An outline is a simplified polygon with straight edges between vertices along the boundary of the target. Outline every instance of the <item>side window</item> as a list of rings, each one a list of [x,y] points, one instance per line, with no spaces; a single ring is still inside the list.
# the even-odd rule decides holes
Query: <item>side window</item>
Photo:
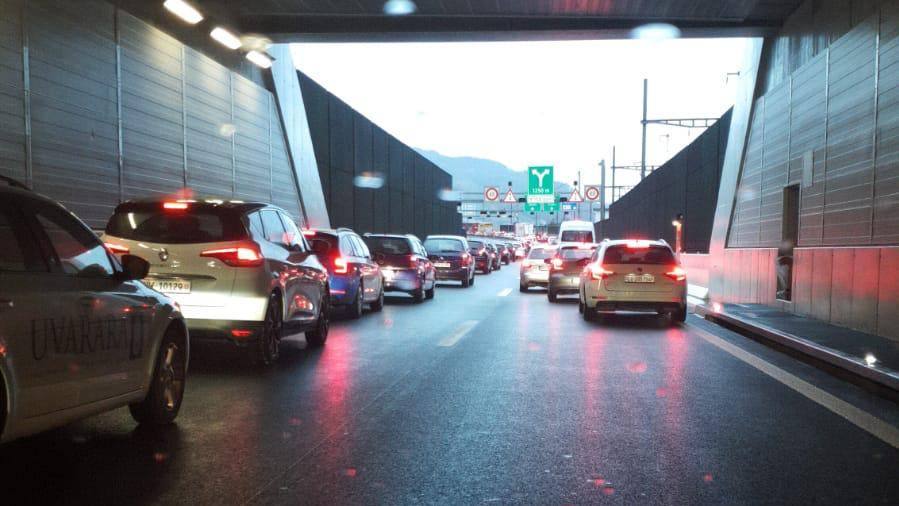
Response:
[[[97,239],[92,232],[63,210],[53,207],[45,207],[36,213],[37,220],[46,234],[54,251],[62,269],[65,274],[87,277],[96,277],[113,276],[114,270],[106,249]]]
[[[37,254],[37,249],[30,236],[22,223],[17,220],[12,209],[6,209],[0,206],[0,271],[21,272],[47,272],[47,267],[41,255]]]
[[[282,213],[278,213],[282,221],[286,234],[285,239],[289,245],[303,245],[302,235],[296,225],[290,217]]]
[[[412,244],[417,255],[424,257],[428,256],[426,251],[423,246],[422,243],[416,240],[412,240]]]
[[[290,245],[285,239],[286,232],[277,212],[267,210],[260,212],[264,231],[264,236],[267,241],[285,246]]]
[[[259,212],[254,212],[247,216],[248,226],[250,233],[253,238],[264,239],[265,235],[263,226],[262,219]]]
[[[371,256],[370,252],[366,244],[357,236],[351,236],[352,239],[360,256],[366,258],[370,258]]]
[[[339,237],[339,244],[340,250],[342,255],[347,256],[359,256],[349,236],[343,235]]]

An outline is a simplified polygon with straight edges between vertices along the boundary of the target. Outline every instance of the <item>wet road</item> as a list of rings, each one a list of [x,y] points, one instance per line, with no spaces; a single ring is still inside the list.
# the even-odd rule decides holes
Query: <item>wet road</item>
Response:
[[[0,481],[3,499],[22,498],[31,503],[204,504],[415,504],[602,504],[899,504],[899,455],[894,438],[899,421],[898,407],[745,338],[690,316],[685,327],[671,327],[656,317],[617,317],[602,325],[583,322],[573,302],[549,305],[543,292],[517,293],[517,265],[479,278],[473,288],[439,287],[436,299],[417,306],[405,298],[388,299],[384,312],[335,323],[325,349],[308,351],[301,336],[286,341],[281,363],[263,373],[244,366],[240,356],[195,349],[186,395],[177,425],[165,431],[138,430],[124,408],[0,448]]]

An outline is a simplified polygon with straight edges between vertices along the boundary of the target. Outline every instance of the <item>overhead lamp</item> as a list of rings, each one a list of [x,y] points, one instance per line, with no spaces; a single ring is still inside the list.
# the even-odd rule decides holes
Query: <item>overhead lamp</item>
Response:
[[[387,0],[384,5],[383,8],[384,13],[391,16],[402,16],[411,14],[416,11],[416,6],[413,0]]]
[[[260,67],[266,69],[270,68],[272,65],[272,60],[266,55],[260,52],[253,50],[255,51],[249,51],[246,56],[247,59],[255,64]]]
[[[186,22],[193,25],[198,23],[204,19],[203,15],[199,11],[184,0],[167,0],[163,3],[165,8]]]
[[[220,27],[215,27],[210,33],[211,37],[223,45],[233,50],[240,48],[242,44],[240,40],[236,35],[224,28]]]

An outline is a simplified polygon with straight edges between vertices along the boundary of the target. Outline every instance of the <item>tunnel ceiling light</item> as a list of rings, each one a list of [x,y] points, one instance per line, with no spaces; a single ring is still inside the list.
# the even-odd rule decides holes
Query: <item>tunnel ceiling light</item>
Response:
[[[189,24],[197,24],[205,18],[203,16],[199,11],[184,0],[167,0],[163,3],[165,8]]]
[[[393,16],[400,16],[412,14],[416,11],[416,4],[411,0],[387,0],[384,5],[383,10],[385,14]]]
[[[634,39],[638,39],[655,41],[668,40],[680,38],[682,34],[680,29],[671,24],[665,23],[649,23],[634,28],[630,33],[630,37]]]
[[[217,41],[230,49],[235,50],[242,46],[241,40],[236,35],[224,28],[220,27],[216,27],[210,32],[210,36]]]
[[[262,68],[267,69],[272,66],[272,61],[269,57],[262,53],[257,51],[251,51],[247,53],[246,58],[258,66]]]

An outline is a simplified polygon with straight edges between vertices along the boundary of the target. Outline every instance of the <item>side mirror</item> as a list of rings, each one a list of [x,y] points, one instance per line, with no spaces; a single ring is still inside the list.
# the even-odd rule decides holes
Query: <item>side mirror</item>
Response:
[[[124,281],[138,280],[146,278],[149,272],[150,266],[149,262],[140,257],[134,255],[126,254],[121,256],[121,263],[123,270],[121,276]]]
[[[315,254],[319,256],[326,255],[330,249],[330,245],[326,242],[319,240],[312,242],[312,250]]]

